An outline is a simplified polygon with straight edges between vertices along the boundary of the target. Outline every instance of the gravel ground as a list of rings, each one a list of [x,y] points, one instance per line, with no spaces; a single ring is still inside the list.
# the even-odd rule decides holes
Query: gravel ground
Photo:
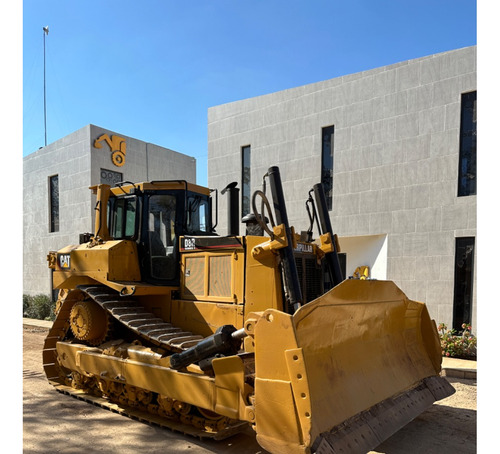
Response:
[[[75,454],[82,453],[114,453],[127,454],[138,453],[183,453],[262,454],[266,452],[257,444],[254,433],[250,428],[244,433],[220,442],[203,441],[132,420],[57,392],[47,382],[42,368],[41,353],[44,339],[47,331],[39,328],[23,327],[23,452],[40,454],[59,453]],[[372,454],[406,454],[410,453],[435,454],[476,453],[476,381],[447,378],[457,391],[454,395],[435,404],[374,450]]]

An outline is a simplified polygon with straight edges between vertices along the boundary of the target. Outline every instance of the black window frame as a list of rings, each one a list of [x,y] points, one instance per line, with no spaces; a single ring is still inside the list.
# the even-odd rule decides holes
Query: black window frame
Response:
[[[185,235],[208,235],[212,233],[211,204],[211,198],[202,194],[196,193],[188,190],[187,197],[185,228]],[[204,206],[205,228],[204,230],[201,229],[202,225],[201,223],[200,210],[202,206]],[[192,229],[195,225],[199,226],[199,229]],[[192,215],[192,212],[197,213],[197,217]]]
[[[111,197],[108,202],[107,215],[107,222],[109,234],[114,240],[130,240],[135,241],[138,239],[141,216],[141,199],[135,195],[123,195],[119,196]],[[128,205],[128,202],[133,202],[135,202],[135,211],[133,231],[131,234],[127,234],[127,225],[131,225],[127,221],[127,214],[131,212],[126,209]],[[116,216],[112,216],[112,214],[116,214],[118,205],[124,205],[121,217],[121,223],[122,227],[119,235],[117,235],[117,228],[116,224],[117,220]]]
[[[49,233],[55,233],[59,232],[60,226],[60,208],[59,197],[60,193],[59,188],[59,175],[58,174],[49,176],[48,184],[49,188]]]
[[[241,147],[241,188],[242,186],[241,195],[241,217],[244,217],[252,212],[251,205],[251,145],[246,145]]]
[[[332,211],[333,207],[333,186],[334,164],[334,144],[335,126],[333,125],[322,127],[321,136],[321,181],[325,194],[328,211]]]
[[[460,197],[475,195],[477,194],[477,104],[477,91],[472,91],[461,94],[460,140],[459,151],[458,186],[457,196]]]
[[[463,331],[462,324],[472,324],[473,303],[475,256],[474,258],[476,244],[475,237],[455,237],[455,258],[453,308],[453,328],[458,332]]]

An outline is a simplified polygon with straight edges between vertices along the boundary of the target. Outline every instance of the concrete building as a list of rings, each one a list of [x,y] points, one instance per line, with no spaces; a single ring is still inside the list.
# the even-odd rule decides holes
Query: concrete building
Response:
[[[299,231],[308,229],[308,220],[304,204],[314,183],[322,182],[330,205],[330,215],[334,231],[339,235],[341,250],[347,254],[346,274],[350,277],[358,266],[369,266],[371,278],[394,280],[410,298],[426,302],[433,319],[457,328],[465,321],[476,327],[476,288],[475,255],[476,220],[476,46],[421,58],[210,108],[208,114],[208,185],[214,187],[238,180],[242,195],[242,216],[248,212],[250,194],[261,187],[262,177],[270,166],[280,166],[290,223]],[[226,200],[221,196],[219,218],[224,224]]]
[[[95,198],[88,187],[101,183],[112,184],[121,181],[139,182],[156,180],[183,179],[192,182],[196,182],[196,162],[194,158],[169,149],[148,143],[92,125],[87,126],[25,157],[23,165],[23,292],[27,294],[51,293],[50,273],[46,261],[47,251],[56,250],[71,244],[78,244],[80,233],[93,232]]]

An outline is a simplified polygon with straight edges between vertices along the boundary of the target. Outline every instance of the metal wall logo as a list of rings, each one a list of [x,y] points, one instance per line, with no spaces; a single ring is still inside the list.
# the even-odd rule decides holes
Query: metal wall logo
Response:
[[[112,135],[111,138],[107,134],[103,134],[94,141],[94,147],[99,149],[102,148],[102,143],[103,141],[107,143],[110,149],[111,153],[111,159],[114,165],[120,167],[125,164],[126,146],[125,139],[115,135]]]

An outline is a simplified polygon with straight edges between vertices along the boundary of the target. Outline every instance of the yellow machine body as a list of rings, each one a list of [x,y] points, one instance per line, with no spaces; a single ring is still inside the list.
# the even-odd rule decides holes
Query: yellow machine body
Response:
[[[177,261],[180,273],[176,285],[147,282],[141,269],[140,240],[112,239],[105,215],[96,216],[96,231],[102,232],[83,244],[63,248],[48,255],[55,288],[60,288],[56,319],[44,344],[43,359],[48,380],[59,390],[129,415],[141,414],[142,419],[191,434],[219,439],[230,436],[249,423],[255,429],[258,442],[271,453],[348,452],[363,452],[373,448],[434,402],[455,391],[440,376],[441,354],[436,327],[423,303],[409,300],[392,281],[349,279],[318,295],[310,293],[307,302],[294,312],[285,309],[279,251],[291,244],[297,256],[319,275],[323,258],[334,249],[335,238],[324,234],[315,242],[302,241],[298,234],[287,238],[283,224],[274,227],[273,238],[256,235],[217,237],[212,235],[179,237]],[[216,338],[222,326],[232,326],[241,342],[235,351],[212,355],[206,368],[200,359],[175,369],[174,356],[194,349]],[[189,191],[207,196],[208,190],[179,181],[112,188],[102,185],[93,188],[101,211],[111,198],[130,193],[134,187],[142,191],[170,190]]]
[[[437,336],[424,304],[411,301],[390,281],[369,281],[347,280],[316,300],[299,309],[293,316],[272,309],[263,313],[255,327],[256,351],[256,427],[259,443],[271,452],[307,452],[319,435],[384,401],[418,386],[422,380],[440,373],[441,353]]]

